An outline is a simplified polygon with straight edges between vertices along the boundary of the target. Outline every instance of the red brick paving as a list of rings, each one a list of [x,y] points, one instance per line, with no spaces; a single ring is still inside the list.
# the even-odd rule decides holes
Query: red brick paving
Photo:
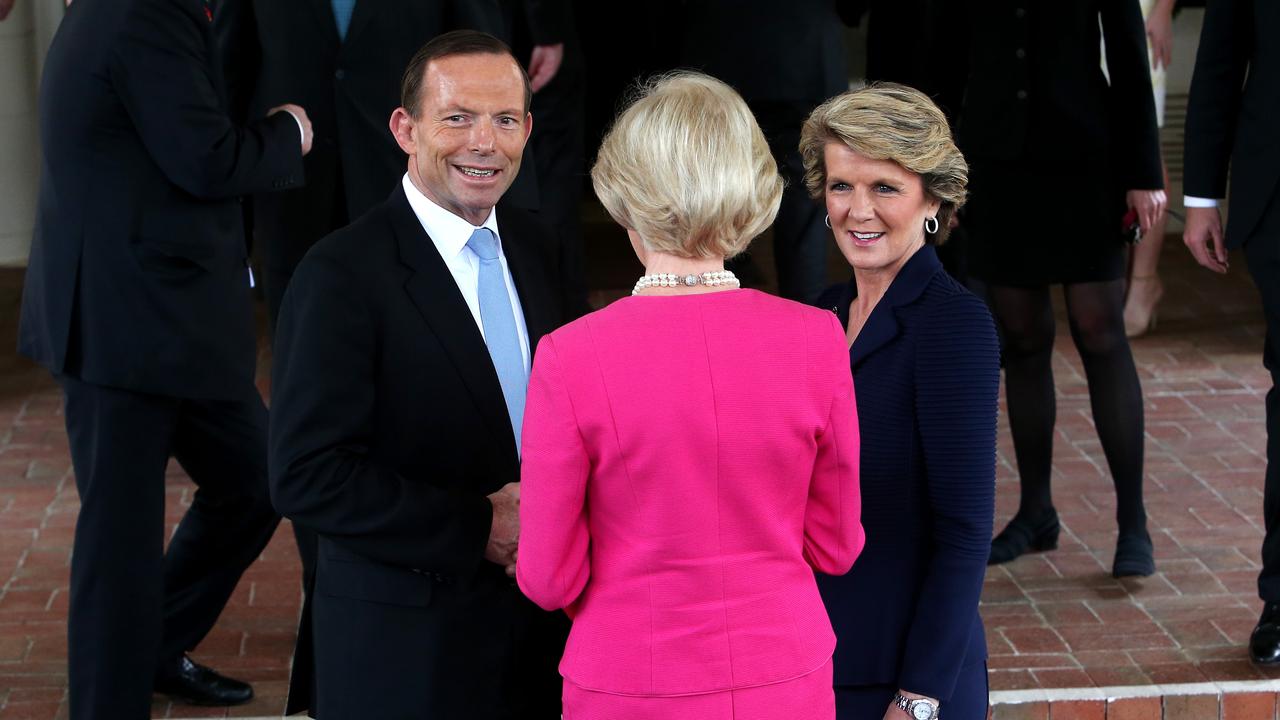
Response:
[[[1055,441],[1054,495],[1064,525],[1060,549],[992,569],[987,578],[982,609],[988,630],[992,691],[1115,686],[1280,678],[1280,670],[1263,670],[1247,662],[1243,645],[1260,608],[1254,586],[1259,564],[1264,438],[1262,397],[1270,381],[1260,363],[1262,323],[1254,292],[1239,262],[1224,279],[1191,268],[1182,248],[1172,241],[1164,256],[1166,296],[1157,333],[1133,343],[1147,408],[1147,498],[1159,572],[1148,579],[1117,581],[1108,576],[1115,534],[1114,496],[1092,423],[1082,371],[1062,324],[1053,365],[1058,386],[1058,423]],[[0,718],[65,718],[65,625],[67,572],[77,501],[62,423],[59,393],[47,374],[9,353],[0,362]],[[199,660],[254,682],[259,697],[252,705],[227,711],[174,706],[157,697],[155,717],[277,716],[282,711],[300,597],[296,555],[287,523],[245,577],[216,628],[194,654]],[[1098,718],[1138,720],[1192,717],[1275,717],[1274,693],[1179,697],[1020,703],[995,706],[993,718]],[[1002,419],[999,439],[997,525],[1001,527],[1016,507],[1017,487],[1007,426]],[[175,466],[167,477],[169,523],[180,518],[193,487]],[[11,339],[19,274],[0,275],[1,327]],[[621,293],[596,293],[597,302]]]

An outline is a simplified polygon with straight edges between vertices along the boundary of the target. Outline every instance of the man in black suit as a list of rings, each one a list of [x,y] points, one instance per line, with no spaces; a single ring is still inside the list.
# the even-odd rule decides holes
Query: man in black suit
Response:
[[[497,32],[503,24],[498,0],[231,0],[237,12],[222,7],[217,15],[217,33],[227,54],[232,86],[251,112],[293,101],[307,108],[315,123],[315,150],[305,159],[306,185],[290,191],[255,197],[254,219],[258,236],[265,244],[264,286],[272,328],[291,275],[307,250],[326,234],[356,219],[383,200],[404,172],[403,156],[384,122],[399,103],[399,77],[411,56],[428,40],[451,29],[468,28]]]
[[[270,327],[274,331],[282,299],[292,274],[307,250],[325,235],[355,219],[382,201],[404,173],[403,155],[384,122],[399,103],[399,75],[414,53],[428,40],[453,28],[496,29],[503,22],[497,0],[225,0],[215,15],[215,28],[223,53],[233,107],[253,118],[267,108],[291,102],[307,107],[315,125],[315,148],[304,160],[307,184],[284,192],[262,193],[252,199],[251,214],[256,236],[264,245],[263,279]],[[304,528],[294,527],[306,585],[310,585],[315,565],[315,539]]]
[[[554,241],[531,215],[498,202],[516,175],[531,126],[529,82],[504,43],[480,32],[457,31],[435,38],[414,57],[404,75],[401,106],[391,117],[391,131],[408,157],[408,172],[386,201],[316,245],[298,267],[283,304],[276,336],[270,450],[272,500],[284,515],[321,536],[315,586],[308,591],[288,710],[295,711],[311,700],[317,718],[559,718],[560,681],[555,670],[567,629],[564,617],[542,613],[511,582],[518,529],[519,428],[532,349],[562,319]]]
[[[66,424],[81,503],[72,558],[68,631],[71,717],[76,718],[148,718],[154,689],[206,704],[234,704],[252,697],[250,687],[195,664],[185,654],[210,630],[243,571],[259,554],[279,522],[269,503],[266,478],[265,409],[255,389],[256,345],[238,195],[298,185],[311,136],[306,115],[298,106],[277,107],[268,117],[239,128],[228,119],[208,4],[199,0],[76,0],[61,23],[48,55],[39,97],[42,161],[37,217],[22,306],[19,351],[53,371],[64,391]],[[173,455],[200,488],[164,553],[164,474]]]
[[[759,121],[787,185],[773,230],[779,293],[787,298],[808,302],[815,300],[826,284],[826,255],[833,236],[824,223],[825,210],[808,196],[803,183],[803,168],[798,149],[801,126],[814,107],[848,88],[843,31],[835,0],[747,0],[694,0],[687,3],[682,63],[701,69],[733,86],[746,100]]]
[[[1266,397],[1267,457],[1264,498],[1265,535],[1258,586],[1264,609],[1251,637],[1250,654],[1255,663],[1280,664],[1280,365],[1280,145],[1274,119],[1280,114],[1280,48],[1274,40],[1280,33],[1280,6],[1272,0],[1209,0],[1206,9],[1189,99],[1186,125],[1184,189],[1187,218],[1184,241],[1200,265],[1219,273],[1227,272],[1227,249],[1243,247],[1247,265],[1261,296],[1267,326],[1263,360],[1274,382]],[[1216,201],[1225,196],[1230,175],[1231,209],[1225,235]]]

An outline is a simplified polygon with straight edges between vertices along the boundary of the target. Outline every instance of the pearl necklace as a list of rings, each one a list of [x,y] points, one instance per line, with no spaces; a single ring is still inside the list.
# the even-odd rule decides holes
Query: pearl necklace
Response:
[[[636,295],[642,290],[652,287],[691,287],[699,285],[710,287],[716,287],[725,285],[740,286],[740,282],[732,271],[724,271],[705,272],[698,274],[689,274],[681,275],[669,273],[661,273],[641,276],[633,288],[632,295]]]

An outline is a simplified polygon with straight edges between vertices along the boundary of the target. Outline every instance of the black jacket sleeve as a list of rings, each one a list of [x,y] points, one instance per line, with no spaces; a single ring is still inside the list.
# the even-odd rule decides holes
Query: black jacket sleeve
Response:
[[[990,548],[994,508],[999,369],[999,353],[994,324],[982,301],[968,294],[952,297],[928,321],[920,337],[916,368],[916,416],[926,470],[929,506],[934,525],[932,554],[908,636],[899,683],[900,688],[937,698],[951,697],[970,640],[972,612],[979,602]]]
[[[208,19],[190,2],[191,7],[169,0],[141,0],[135,3],[109,65],[110,78],[151,157],[170,181],[192,195],[204,199],[228,198],[260,191],[280,190],[302,184],[303,176],[300,133],[293,117],[285,112],[240,127],[233,123],[215,85],[213,74],[219,61]]]
[[[1151,85],[1145,27],[1138,2],[1101,2],[1101,19],[1112,96],[1112,119],[1118,175],[1126,189],[1160,189],[1164,187],[1153,93]]]
[[[1192,197],[1222,198],[1226,195],[1229,167],[1243,95],[1241,91],[1253,51],[1247,0],[1211,0],[1206,7],[1191,85],[1185,129],[1184,192]]]

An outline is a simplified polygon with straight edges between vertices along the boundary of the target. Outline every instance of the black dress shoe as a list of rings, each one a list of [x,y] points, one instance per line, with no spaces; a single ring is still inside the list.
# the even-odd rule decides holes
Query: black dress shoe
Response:
[[[1153,555],[1153,546],[1149,533],[1144,529],[1139,532],[1122,533],[1118,539],[1113,564],[1113,577],[1117,578],[1138,576],[1145,577],[1155,573],[1155,565]]]
[[[1266,603],[1258,623],[1251,634],[1249,648],[1251,660],[1256,663],[1265,665],[1280,664],[1280,603]]]
[[[1012,560],[1030,551],[1043,551],[1056,549],[1060,531],[1059,520],[1055,510],[1051,508],[1037,519],[1028,520],[1016,515],[992,542],[988,565],[1001,564]]]
[[[158,672],[154,687],[155,691],[190,704],[208,706],[230,706],[248,703],[253,697],[253,690],[249,684],[223,676],[210,668],[196,663],[184,654],[176,661],[169,663]]]

